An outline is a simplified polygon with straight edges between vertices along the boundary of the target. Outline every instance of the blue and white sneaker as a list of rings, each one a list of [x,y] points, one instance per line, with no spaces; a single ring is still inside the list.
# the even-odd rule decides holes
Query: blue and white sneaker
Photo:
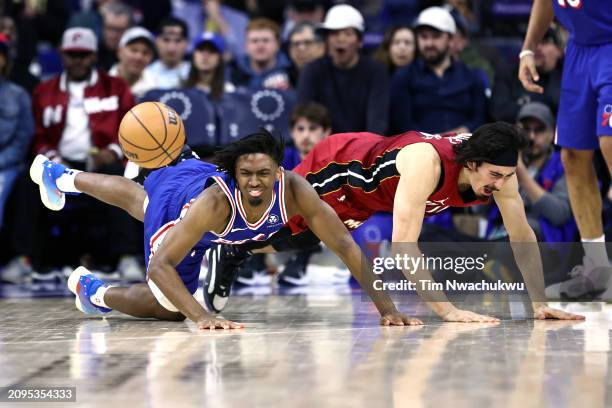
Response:
[[[56,179],[69,170],[66,166],[48,160],[46,156],[38,154],[34,160],[30,168],[30,176],[33,181],[39,185],[41,200],[48,209],[55,211],[61,210],[65,204],[65,193],[59,190],[56,184]]]
[[[76,295],[75,303],[77,308],[84,313],[88,314],[101,315],[110,312],[112,309],[101,307],[94,304],[90,301],[90,296],[94,295],[98,288],[105,285],[105,282],[97,278],[88,270],[81,265],[72,272],[68,279],[68,287],[71,292]]]

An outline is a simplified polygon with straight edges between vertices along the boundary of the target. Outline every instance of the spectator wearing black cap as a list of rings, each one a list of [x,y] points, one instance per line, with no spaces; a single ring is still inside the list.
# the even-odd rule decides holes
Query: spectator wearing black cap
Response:
[[[303,68],[309,63],[321,57],[325,54],[325,46],[321,38],[318,34],[314,25],[308,22],[302,22],[295,25],[288,37],[287,45],[288,53],[292,63],[289,73],[290,82],[293,87],[297,86],[299,75]]]
[[[9,42],[5,35],[0,33],[0,229],[3,224],[4,206],[14,183],[26,160],[27,151],[34,133],[34,123],[31,111],[30,97],[23,88],[7,80],[11,60],[9,52]]]
[[[527,218],[539,241],[548,242],[554,242],[573,241],[576,237],[577,229],[572,216],[564,171],[561,161],[560,152],[555,150],[553,144],[555,132],[555,122],[553,114],[548,106],[539,102],[531,102],[524,105],[519,111],[517,123],[528,135],[530,140],[530,146],[521,152],[516,170],[519,187],[525,206]],[[495,207],[490,215],[489,220],[491,226],[488,237],[493,240],[506,235],[499,212]]]
[[[350,5],[338,5],[331,8],[326,15],[324,23],[320,27],[325,33],[328,54],[308,64],[302,71],[298,83],[298,98],[300,102],[316,101],[326,107],[331,112],[333,132],[366,131],[385,135],[388,127],[388,98],[389,94],[388,83],[388,75],[383,65],[369,58],[360,55],[365,22],[360,12]]]
[[[451,40],[456,31],[456,25],[451,15],[445,8],[431,7],[421,12],[416,23],[417,40],[419,55],[413,63],[397,71],[391,87],[391,126],[394,133],[415,130],[433,133],[454,131],[460,133],[469,133],[485,122],[486,104],[485,87],[481,76],[460,61],[453,61],[450,51]]]
[[[223,59],[223,54],[225,50],[225,45],[222,37],[218,34],[211,32],[204,32],[198,37],[194,43],[190,70],[187,79],[183,84],[185,88],[190,88],[195,87],[205,92],[214,100],[219,100],[225,92],[231,92],[235,91],[235,86],[230,82],[226,81],[225,76],[225,63]]]
[[[557,112],[560,95],[563,67],[563,45],[558,29],[550,28],[535,50],[535,62],[540,78],[538,82],[544,89],[542,94],[526,91],[518,78],[518,62],[509,68],[504,65],[497,66],[496,77],[492,93],[491,104],[491,115],[496,120],[514,122],[521,107],[525,104],[532,101],[542,102],[551,108],[553,112]]]
[[[136,98],[140,98],[148,91],[157,87],[157,79],[150,73],[144,69],[152,62],[154,53],[154,37],[149,31],[142,27],[132,27],[125,32],[120,40],[117,53],[119,62],[112,67],[109,71],[109,75],[122,78],[130,85],[130,89],[132,93]]]
[[[282,40],[288,40],[295,26],[302,23],[309,23],[315,25],[319,24],[322,22],[325,15],[325,0],[290,0],[285,9],[285,22],[282,29]]]

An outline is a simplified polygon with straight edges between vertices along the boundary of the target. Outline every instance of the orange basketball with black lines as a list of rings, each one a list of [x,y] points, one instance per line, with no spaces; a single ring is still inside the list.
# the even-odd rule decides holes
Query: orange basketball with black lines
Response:
[[[142,167],[151,169],[166,166],[179,156],[185,143],[185,131],[183,123],[180,117],[173,109],[162,103],[156,102],[145,102],[135,106],[124,115],[119,127],[119,141],[125,157]]]

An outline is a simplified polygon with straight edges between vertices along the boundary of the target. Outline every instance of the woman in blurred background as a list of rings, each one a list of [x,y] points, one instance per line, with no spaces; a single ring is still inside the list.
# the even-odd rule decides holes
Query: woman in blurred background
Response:
[[[413,29],[407,25],[398,25],[390,29],[386,32],[381,44],[375,53],[374,58],[382,63],[387,67],[390,74],[392,74],[399,68],[409,65],[414,59],[416,55],[416,38]]]
[[[194,47],[192,56],[191,67],[187,79],[184,84],[184,88],[197,88],[207,93],[213,101],[218,101],[225,92],[231,92],[235,91],[235,87],[225,79],[224,44],[222,37],[215,33],[209,32],[204,32],[194,43]]]

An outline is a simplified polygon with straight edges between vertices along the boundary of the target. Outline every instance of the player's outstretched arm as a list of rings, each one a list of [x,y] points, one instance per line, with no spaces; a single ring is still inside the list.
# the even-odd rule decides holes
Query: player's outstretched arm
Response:
[[[289,183],[289,191],[287,203],[288,209],[291,215],[299,215],[303,217],[312,231],[346,264],[351,273],[374,302],[381,315],[381,325],[416,325],[423,323],[417,319],[410,318],[398,312],[391,299],[385,291],[378,291],[374,289],[374,280],[378,279],[371,269],[367,260],[334,210],[320,198],[312,186],[303,178],[295,173],[287,172],[287,179]]]
[[[509,236],[516,262],[521,272],[531,298],[534,311],[534,317],[538,319],[547,319],[547,318],[568,320],[575,319],[584,319],[584,316],[569,313],[548,307],[545,300],[543,268],[536,236],[527,220],[523,201],[520,195],[517,178],[514,174],[499,192],[494,193],[494,198],[502,216],[505,228]]]
[[[554,17],[554,10],[551,0],[534,0],[528,26],[527,32],[523,46],[520,61],[518,76],[525,89],[532,92],[543,93],[543,88],[535,83],[539,78],[535,64],[534,52],[537,45],[541,40],[552,22]]]
[[[400,177],[394,201],[392,247],[393,255],[407,256],[416,259],[421,258],[421,252],[418,246],[417,241],[420,234],[428,197],[434,192],[440,178],[441,168],[440,158],[431,144],[420,143],[408,146],[399,153],[396,159],[396,164]],[[446,321],[467,322],[498,322],[496,318],[456,308],[448,299],[442,290],[423,290],[418,282],[425,281],[435,281],[430,273],[425,267],[410,271],[404,270],[404,274],[408,280],[414,283],[419,295],[437,315]]]
[[[149,276],[168,299],[182,314],[194,322],[201,329],[228,328],[242,328],[242,325],[209,314],[195,299],[189,292],[180,278],[175,268],[188,254],[205,233],[212,231],[220,231],[224,228],[228,218],[230,209],[225,195],[214,186],[202,192],[191,206],[183,219],[170,229],[163,242],[152,257],[149,266]]]

